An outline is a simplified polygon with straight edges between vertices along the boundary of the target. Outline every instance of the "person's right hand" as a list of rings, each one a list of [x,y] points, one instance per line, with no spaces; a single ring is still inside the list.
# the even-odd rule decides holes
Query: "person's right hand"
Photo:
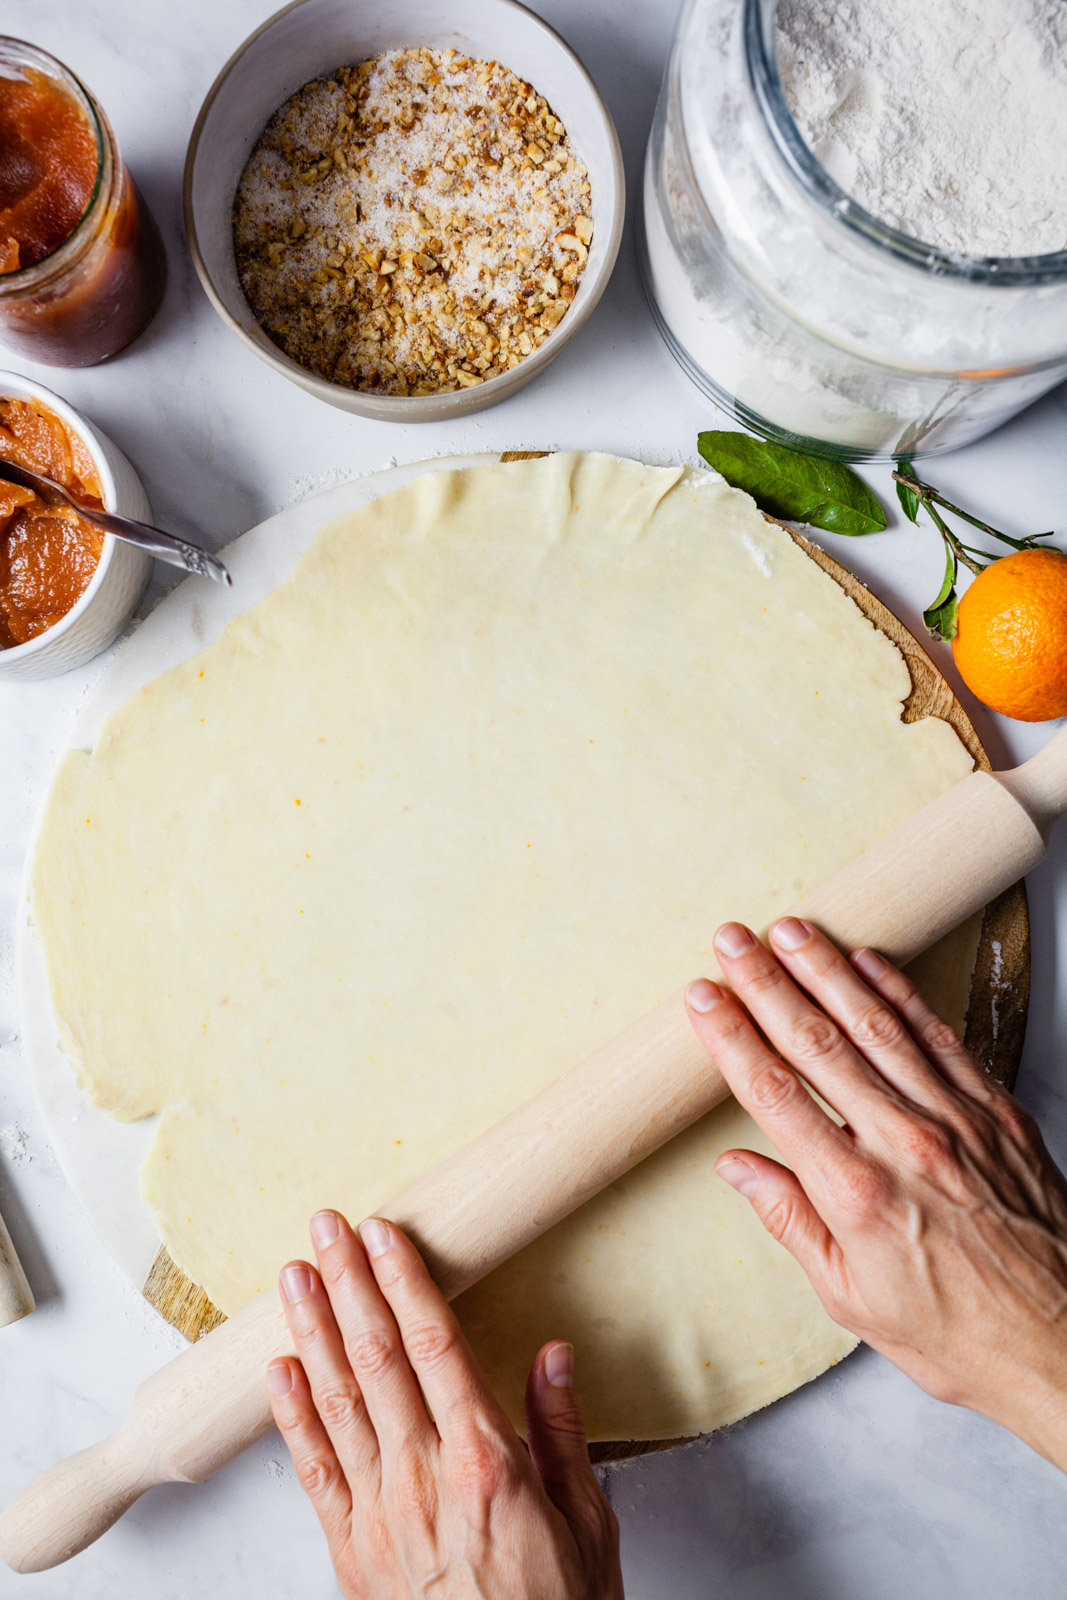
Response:
[[[1034,1122],[1014,1098],[983,1073],[950,1027],[935,1015],[907,978],[872,951],[857,952],[850,963],[807,922],[787,917],[769,931],[773,952],[736,922],[719,929],[715,949],[733,994],[702,978],[687,991],[690,1020],[735,1093],[793,1170],[747,1149],[728,1152],[717,1163],[720,1175],[749,1199],[766,1228],[797,1258],[833,1319],[870,1343],[937,1398],[974,1408],[1002,1423],[1067,1472],[1067,1183],[1052,1161]],[[805,1082],[845,1120],[839,1126],[806,1091]]]
[[[363,1223],[358,1237],[339,1213],[322,1210],[310,1223],[319,1270],[304,1262],[290,1263],[281,1274],[280,1288],[297,1355],[272,1362],[267,1375],[274,1415],[326,1535],[340,1588],[347,1600],[623,1600],[616,1520],[593,1474],[573,1386],[573,1350],[557,1341],[542,1348],[531,1371],[526,1400],[528,1452],[495,1398],[453,1314],[412,1243],[396,1225],[376,1218]]]

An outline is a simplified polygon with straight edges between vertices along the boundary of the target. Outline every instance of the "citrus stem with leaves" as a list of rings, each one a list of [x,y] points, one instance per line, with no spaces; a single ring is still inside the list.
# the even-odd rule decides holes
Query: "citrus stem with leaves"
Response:
[[[910,459],[901,456],[898,469],[893,473],[899,501],[910,521],[917,523],[919,506],[924,507],[940,533],[945,547],[946,564],[944,578],[936,599],[923,613],[923,620],[933,637],[949,642],[956,636],[958,624],[958,597],[956,591],[958,565],[961,561],[976,575],[998,558],[965,543],[947,524],[938,507],[962,519],[974,527],[1018,551],[1039,548],[1037,541],[1051,537],[1049,532],[1018,539],[1003,533],[952,503],[937,490],[916,477]]]

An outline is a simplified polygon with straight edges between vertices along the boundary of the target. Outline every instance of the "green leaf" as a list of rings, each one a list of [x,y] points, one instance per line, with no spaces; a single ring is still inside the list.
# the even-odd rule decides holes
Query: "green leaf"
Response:
[[[934,602],[923,613],[923,621],[933,638],[948,642],[955,638],[958,626],[958,599],[955,588],[958,567],[956,553],[945,540],[946,568],[941,588]]]
[[[913,523],[917,523],[919,506],[919,501],[915,491],[898,482],[896,486],[896,492],[900,503],[908,519]],[[914,468],[910,457],[900,456],[897,462],[897,470],[905,476],[914,477]]]
[[[923,620],[933,638],[950,643],[956,636],[958,629],[958,599],[954,589],[942,605],[927,609],[923,614]]]
[[[729,431],[703,431],[697,436],[700,455],[732,486],[750,493],[760,509],[772,515],[843,535],[858,536],[886,529],[886,516],[877,498],[849,467],[837,462],[804,455],[777,444]]]

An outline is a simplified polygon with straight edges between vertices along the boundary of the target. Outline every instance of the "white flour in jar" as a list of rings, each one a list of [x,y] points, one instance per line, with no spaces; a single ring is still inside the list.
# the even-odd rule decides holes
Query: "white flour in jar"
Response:
[[[927,244],[966,254],[1009,256],[1040,254],[1067,249],[1067,0],[780,0],[777,19],[777,53],[785,95],[806,143],[841,188],[875,216]]]

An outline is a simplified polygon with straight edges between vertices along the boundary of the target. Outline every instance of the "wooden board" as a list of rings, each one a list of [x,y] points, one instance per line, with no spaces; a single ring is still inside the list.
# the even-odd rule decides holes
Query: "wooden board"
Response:
[[[1006,1087],[1014,1087],[1024,1040],[1030,981],[1029,923],[1025,887],[1021,882],[990,904],[984,914],[967,1015],[966,1042],[982,1065]],[[931,658],[902,622],[853,575],[826,552],[782,523],[795,542],[850,596],[867,618],[898,646],[908,666],[913,686],[902,711],[905,722],[936,715],[950,724],[980,769],[991,770],[991,763],[964,708]],[[143,1289],[144,1297],[189,1340],[196,1340],[226,1319],[201,1289],[176,1267],[165,1248],[160,1249]],[[687,1441],[673,1440],[604,1442],[589,1447],[593,1461],[617,1460],[670,1448]],[[500,458],[504,461],[535,459],[546,452],[507,452]]]

